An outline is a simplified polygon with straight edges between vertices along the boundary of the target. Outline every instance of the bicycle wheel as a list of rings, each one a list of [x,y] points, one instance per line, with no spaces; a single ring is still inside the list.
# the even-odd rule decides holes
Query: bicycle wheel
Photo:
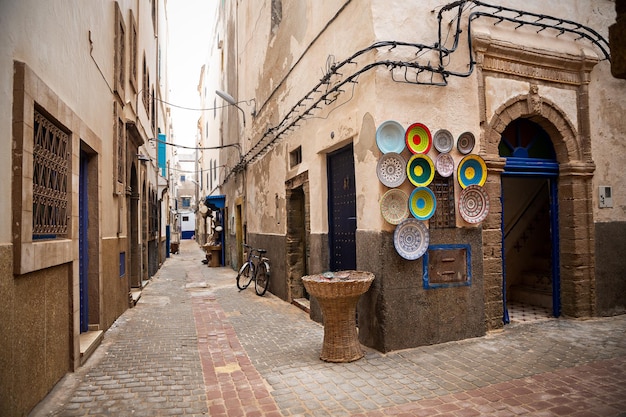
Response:
[[[255,290],[258,296],[262,296],[265,294],[269,286],[270,273],[269,269],[269,265],[265,262],[261,262],[258,266],[255,282]]]
[[[236,280],[237,286],[239,290],[243,290],[247,288],[250,284],[253,278],[254,274],[254,265],[250,262],[245,262],[239,271]]]

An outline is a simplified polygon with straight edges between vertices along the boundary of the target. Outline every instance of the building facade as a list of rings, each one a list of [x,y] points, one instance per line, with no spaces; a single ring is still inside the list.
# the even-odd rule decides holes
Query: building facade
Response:
[[[164,0],[120,1],[78,2],[3,1],[0,5],[0,86],[0,124],[4,126],[0,152],[2,211],[0,226],[0,317],[0,408],[6,416],[26,415],[53,387],[60,378],[82,365],[109,326],[134,302],[134,296],[165,260],[166,222],[170,204],[165,174],[158,169],[157,134],[168,135],[169,123],[164,94],[168,88],[163,63],[166,58],[167,29]]]
[[[374,284],[359,302],[359,338],[365,345],[385,351],[474,337],[502,328],[510,319],[508,307],[516,302],[543,306],[553,315],[580,318],[626,312],[623,252],[626,232],[626,179],[619,170],[626,148],[620,139],[626,129],[623,113],[626,106],[626,83],[612,76],[607,28],[616,20],[614,1],[545,2],[532,0],[524,2],[421,2],[332,0],[319,3],[274,0],[266,3],[223,2],[219,8],[213,67],[221,69],[217,90],[228,93],[236,104],[217,109],[218,124],[212,132],[222,145],[238,143],[242,154],[222,149],[218,194],[225,195],[225,262],[236,268],[243,262],[242,242],[266,248],[272,264],[271,292],[287,301],[307,296],[300,277],[326,271],[358,269],[376,273]],[[319,310],[312,301],[312,316],[319,319]]]

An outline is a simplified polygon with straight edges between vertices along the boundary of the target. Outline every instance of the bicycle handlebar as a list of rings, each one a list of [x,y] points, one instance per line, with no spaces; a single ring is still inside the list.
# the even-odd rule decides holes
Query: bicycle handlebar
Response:
[[[243,245],[244,247],[249,249],[258,253],[261,255],[268,252],[266,251],[268,250],[262,249],[260,248],[256,249],[249,245],[245,243],[243,243]]]

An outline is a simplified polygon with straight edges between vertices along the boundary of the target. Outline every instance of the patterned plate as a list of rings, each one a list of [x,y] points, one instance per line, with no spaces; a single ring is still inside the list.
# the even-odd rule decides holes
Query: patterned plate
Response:
[[[394,233],[394,245],[398,254],[405,259],[410,260],[415,260],[421,257],[427,250],[429,243],[429,230],[424,224],[424,223],[414,218],[408,218],[397,226]]]
[[[476,185],[483,186],[487,177],[487,169],[484,160],[478,155],[471,154],[463,158],[459,164],[457,170],[457,179],[462,188],[465,188],[471,185]]]
[[[396,225],[409,217],[408,196],[405,192],[399,189],[390,189],[382,197],[380,203],[381,214],[386,221],[391,224]]]
[[[436,199],[433,191],[426,187],[417,187],[411,194],[409,198],[409,208],[414,217],[420,220],[428,220],[435,213],[436,205]]]
[[[428,155],[422,154],[415,154],[408,160],[406,167],[407,176],[412,184],[417,187],[426,186],[433,180],[435,172],[434,164]]]
[[[406,180],[406,160],[399,154],[394,152],[390,152],[383,155],[379,160],[377,166],[377,174],[380,181],[386,186],[391,188],[400,186]]]
[[[452,135],[448,130],[444,129],[439,129],[435,134],[433,138],[433,142],[435,149],[441,153],[447,153],[451,151],[453,147],[454,143],[454,139]]]
[[[454,161],[452,157],[449,153],[442,153],[437,156],[435,163],[436,169],[439,174],[443,177],[449,177],[454,171]]]
[[[424,124],[418,123],[413,123],[406,131],[405,137],[406,145],[412,154],[427,154],[432,146],[432,136],[429,129]]]
[[[474,224],[482,222],[486,217],[489,211],[489,198],[487,193],[482,186],[474,185],[470,185],[461,191],[459,202],[459,212],[461,216],[467,223]]]
[[[389,120],[382,123],[378,128],[376,132],[376,142],[379,149],[383,154],[390,152],[400,153],[405,149],[404,136],[404,130],[400,123],[392,120]]]
[[[475,144],[475,140],[474,135],[470,132],[463,132],[459,137],[457,141],[457,148],[460,153],[466,155],[470,153],[473,149]]]

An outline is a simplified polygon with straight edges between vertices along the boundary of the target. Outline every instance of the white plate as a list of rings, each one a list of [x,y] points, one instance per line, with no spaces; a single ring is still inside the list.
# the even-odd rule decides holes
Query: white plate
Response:
[[[380,203],[381,214],[386,221],[391,224],[396,225],[400,223],[404,220],[409,217],[408,196],[403,190],[393,188],[395,189],[388,190],[382,197]]]
[[[467,223],[474,224],[482,222],[486,217],[489,211],[489,206],[490,206],[488,194],[483,187],[476,185],[469,185],[461,191],[458,205],[460,215]]]
[[[405,259],[410,260],[415,260],[419,258],[425,253],[428,248],[429,242],[429,230],[424,224],[424,223],[414,218],[408,218],[396,227],[394,234],[394,245],[398,254]]]
[[[443,177],[448,177],[452,175],[454,171],[454,161],[452,157],[449,153],[442,153],[437,156],[435,163],[436,169],[439,174]]]
[[[386,186],[391,188],[400,186],[406,179],[406,160],[399,154],[394,152],[390,152],[383,155],[379,160],[377,164],[377,175],[380,181]]]

